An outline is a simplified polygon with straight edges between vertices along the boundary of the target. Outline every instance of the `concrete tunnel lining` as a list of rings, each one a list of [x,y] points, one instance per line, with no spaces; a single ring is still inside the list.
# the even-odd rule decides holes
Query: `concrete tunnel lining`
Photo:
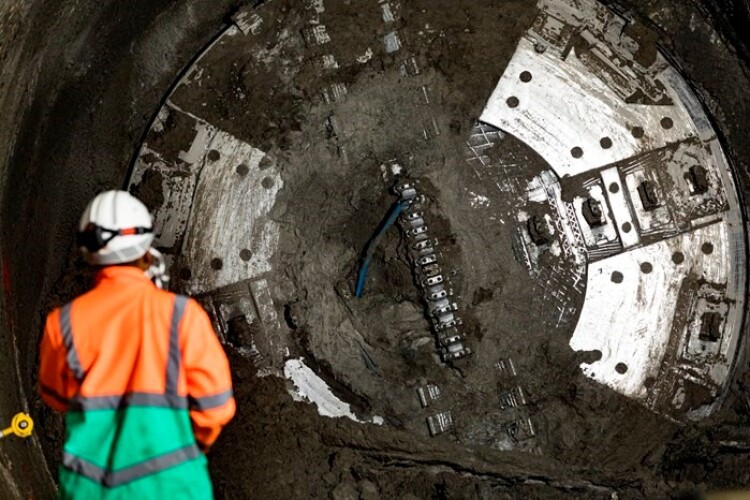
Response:
[[[4,84],[3,118],[5,135],[0,136],[0,152],[4,152],[2,208],[2,252],[4,284],[3,331],[15,342],[0,358],[18,360],[4,365],[4,380],[21,380],[22,394],[6,391],[0,404],[3,420],[22,407],[19,399],[34,393],[33,382],[37,336],[19,333],[39,331],[42,314],[50,305],[67,300],[86,285],[77,277],[71,277],[71,268],[66,262],[74,255],[72,231],[78,214],[90,196],[102,188],[120,184],[126,173],[126,164],[164,93],[187,62],[208,42],[226,19],[232,3],[195,2],[172,6],[165,3],[141,2],[140,8],[117,6],[115,2],[98,6],[74,6],[92,10],[86,19],[67,2],[67,7],[46,5],[43,9],[32,3],[16,9],[16,15],[27,21],[14,36],[27,42],[11,57],[5,57],[0,47],[0,83]],[[21,497],[28,491],[44,498],[53,488],[42,462],[38,443],[3,443],[21,474],[13,476],[18,490],[8,489],[7,497]],[[737,139],[737,126],[725,118],[721,124],[739,166],[748,165],[748,146]],[[691,74],[693,79],[709,78],[703,67]],[[716,99],[725,107],[736,99],[722,96]],[[54,464],[54,449],[47,448],[47,460]],[[71,44],[51,44],[51,40],[69,40]],[[44,28],[48,37],[34,37]],[[153,54],[168,54],[166,61]],[[19,131],[14,138],[6,135],[11,131]],[[116,23],[127,18],[127,24]]]

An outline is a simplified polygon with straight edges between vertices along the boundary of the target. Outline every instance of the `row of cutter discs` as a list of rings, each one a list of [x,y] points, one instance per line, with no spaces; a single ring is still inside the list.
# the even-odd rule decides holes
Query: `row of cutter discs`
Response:
[[[450,288],[450,282],[442,273],[437,250],[439,239],[430,237],[424,215],[420,210],[425,202],[425,197],[419,193],[413,183],[402,179],[393,189],[399,197],[403,215],[399,218],[399,223],[408,239],[409,253],[428,313],[440,347],[443,361],[454,361],[467,356],[473,352],[466,345],[466,340],[459,330],[462,324],[461,319],[456,315],[458,307],[456,302],[452,302],[453,294]]]

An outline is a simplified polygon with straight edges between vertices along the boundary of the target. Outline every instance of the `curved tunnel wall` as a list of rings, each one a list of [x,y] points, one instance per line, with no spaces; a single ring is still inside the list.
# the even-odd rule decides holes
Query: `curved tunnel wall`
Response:
[[[121,185],[129,160],[162,96],[191,57],[218,31],[230,12],[241,2],[233,0],[185,0],[178,3],[165,0],[150,0],[85,2],[81,0],[31,1],[7,0],[0,5],[0,145],[0,263],[2,267],[3,294],[0,311],[0,381],[0,423],[7,422],[16,411],[28,408],[35,417],[40,415],[33,385],[37,344],[44,314],[51,306],[70,300],[86,284],[68,281],[66,272],[74,254],[73,233],[80,210],[96,191]],[[750,100],[739,97],[742,90],[722,91],[704,83],[717,68],[698,58],[688,43],[675,41],[674,52],[702,91],[718,96],[711,112],[718,116],[747,190],[747,167],[750,162],[750,143],[739,140],[744,132],[722,117],[750,114]],[[3,441],[0,462],[0,498],[51,496],[53,485],[37,440],[13,441]],[[60,433],[59,421],[39,421],[39,435]],[[748,12],[745,0],[734,0],[734,12]],[[56,450],[46,449],[51,460]]]
[[[28,408],[37,419],[40,413],[33,385],[37,344],[45,310],[71,299],[83,284],[60,281],[73,254],[73,233],[80,211],[95,192],[120,185],[140,136],[165,91],[192,56],[218,31],[237,2],[204,0],[179,2],[144,0],[132,2],[37,1],[25,2],[13,0],[0,4],[0,102],[2,106],[0,141],[0,175],[2,182],[2,224],[0,258],[2,262],[3,290],[2,317],[0,421],[8,423],[15,412]],[[53,483],[44,462],[38,441],[4,441],[0,469],[0,497],[51,497]],[[38,421],[38,433],[51,437],[61,432],[59,421]]]

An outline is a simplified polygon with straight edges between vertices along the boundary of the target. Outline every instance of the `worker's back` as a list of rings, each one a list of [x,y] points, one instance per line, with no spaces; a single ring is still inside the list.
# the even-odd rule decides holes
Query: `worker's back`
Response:
[[[228,364],[204,311],[193,301],[157,289],[138,268],[128,266],[111,266],[100,271],[95,289],[50,314],[41,348],[40,389],[47,404],[66,412],[67,433],[60,476],[61,496],[72,498],[211,498],[211,486],[205,458],[200,449],[211,445],[234,412]]]

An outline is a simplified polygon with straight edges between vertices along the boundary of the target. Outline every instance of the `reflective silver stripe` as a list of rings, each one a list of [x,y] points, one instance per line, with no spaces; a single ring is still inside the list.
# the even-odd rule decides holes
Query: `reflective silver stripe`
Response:
[[[192,397],[189,398],[191,409],[202,410],[208,410],[220,407],[227,403],[233,396],[233,392],[230,388],[230,390],[218,394],[196,398]]]
[[[187,446],[116,471],[107,470],[81,458],[75,456],[67,452],[63,452],[63,465],[74,472],[110,488],[120,486],[133,481],[199,457],[200,452],[195,443]]]
[[[187,409],[188,405],[186,398],[175,394],[161,394],[132,392],[124,395],[102,396],[94,396],[90,397],[78,396],[71,400],[70,405],[70,411],[106,410],[123,409],[128,407],[135,406],[160,407],[174,409]]]
[[[166,388],[165,392],[169,394],[176,394],[179,380],[180,362],[181,354],[179,348],[179,326],[189,298],[177,295],[175,299],[171,320],[170,329],[169,348],[166,377]]]
[[[72,302],[62,307],[60,313],[60,324],[62,337],[66,352],[66,358],[68,366],[78,381],[82,381],[85,375],[75,346],[72,329],[71,318],[70,319]]]

